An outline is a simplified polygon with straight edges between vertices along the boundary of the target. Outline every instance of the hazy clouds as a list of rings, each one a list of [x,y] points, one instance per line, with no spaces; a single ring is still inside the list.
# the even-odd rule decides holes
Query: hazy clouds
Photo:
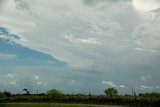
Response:
[[[8,8],[5,3],[3,10],[0,16],[0,20],[1,26],[5,27],[15,34],[20,35],[21,39],[18,43],[29,48],[50,54],[60,60],[64,61],[68,64],[67,71],[75,71],[76,73],[68,73],[73,76],[66,76],[57,80],[61,81],[68,80],[72,86],[72,84],[76,83],[74,79],[69,80],[68,77],[72,78],[77,77],[78,73],[88,73],[87,77],[91,77],[94,75],[98,75],[97,79],[95,79],[95,83],[99,84],[100,87],[105,87],[102,81],[109,81],[110,83],[123,84],[128,87],[131,84],[135,86],[146,85],[160,85],[159,83],[155,81],[156,76],[159,72],[160,42],[159,43],[160,27],[159,17],[157,17],[155,13],[149,10],[158,8],[155,2],[159,2],[157,1],[147,0],[151,5],[145,4],[143,0],[139,1],[135,0],[129,1],[131,0],[61,0],[63,1],[55,0],[40,1],[38,0],[11,0],[7,2],[11,6]],[[93,81],[92,79],[82,83],[84,75],[81,78],[77,83],[84,85]],[[141,78],[145,75],[151,75],[148,81],[141,81]],[[63,73],[66,70],[62,70]],[[61,86],[62,82],[60,82]]]

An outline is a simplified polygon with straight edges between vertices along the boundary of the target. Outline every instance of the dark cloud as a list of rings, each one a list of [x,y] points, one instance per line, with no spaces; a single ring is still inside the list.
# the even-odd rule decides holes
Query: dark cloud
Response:
[[[30,9],[29,4],[29,3],[24,0],[15,0],[16,5],[16,9],[27,12],[32,16],[38,18],[38,15]]]
[[[16,8],[24,11],[29,11],[27,12],[31,13],[29,6],[27,2],[23,0],[15,0],[16,4]]]

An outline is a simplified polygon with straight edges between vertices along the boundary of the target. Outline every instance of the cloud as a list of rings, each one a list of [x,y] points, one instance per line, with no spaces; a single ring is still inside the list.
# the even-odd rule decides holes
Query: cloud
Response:
[[[52,6],[52,7],[49,5],[43,8],[43,10],[47,9],[48,10],[47,14],[46,11],[42,17],[41,14],[42,13],[38,13],[43,20],[41,20],[41,25],[36,27],[36,28],[33,33],[31,30],[31,33],[26,32],[26,34],[21,34],[24,35],[28,35],[26,36],[22,36],[23,39],[28,40],[28,43],[21,43],[26,46],[40,51],[49,53],[53,55],[57,58],[61,60],[63,60],[69,63],[69,65],[74,66],[90,66],[90,64],[84,63],[81,61],[85,62],[86,59],[90,62],[95,62],[93,59],[96,48],[104,47],[106,46],[110,46],[110,44],[113,44],[118,45],[119,41],[119,39],[115,37],[121,32],[123,33],[123,28],[120,23],[118,23],[115,21],[111,21],[111,17],[115,15],[119,9],[115,8],[115,12],[111,13],[112,8],[105,8],[101,10],[97,10],[97,8],[88,8],[84,6],[80,2],[76,1],[74,1],[67,3],[66,2],[62,3],[57,1],[54,2],[61,7],[61,6],[66,5],[65,9],[63,8],[62,7],[61,11],[56,7],[58,6]],[[53,19],[46,17],[50,12],[49,8],[54,8],[52,12],[57,11],[54,15],[50,14]],[[66,36],[61,34],[62,31],[65,35],[68,31],[74,37],[67,36],[67,38],[70,42],[67,41],[62,38],[66,38]],[[82,44],[92,44],[96,45],[94,47],[90,46],[82,46]],[[74,53],[80,51],[78,47],[80,47],[82,55],[75,55],[78,53]],[[73,10],[73,8],[72,4],[76,4],[77,6],[76,10]],[[85,57],[83,56],[88,56],[87,54],[93,58],[83,58]],[[125,6],[127,4],[120,3],[120,5],[124,5]],[[109,15],[102,15],[106,13],[107,11]],[[42,8],[40,8],[38,12],[42,11]],[[76,27],[80,28],[82,29],[75,29]],[[68,14],[63,14],[66,13],[67,10]],[[79,15],[75,13],[80,13],[80,15]],[[48,28],[53,28],[54,30],[50,29]],[[49,40],[45,38],[50,38],[50,40]],[[102,45],[98,44],[102,42]],[[113,5],[113,7],[116,6],[117,5]],[[97,54],[103,54],[101,53],[97,52],[99,53]],[[86,51],[90,51],[91,52],[86,52]],[[40,5],[42,4],[38,4],[36,5]],[[98,40],[97,42],[97,38],[99,38]],[[102,53],[106,53],[108,52],[104,52]],[[53,2],[50,3],[53,4]],[[104,21],[102,20],[105,19]],[[53,44],[55,45],[50,45]]]
[[[92,38],[84,39],[76,38],[72,36],[69,36],[65,35],[64,38],[65,39],[74,44],[87,45],[95,45],[99,43],[97,39],[98,38]]]
[[[59,71],[52,81],[56,81],[55,83],[47,85],[48,88],[53,86],[58,87],[62,86],[68,81],[75,80],[78,85],[76,89],[86,86],[94,81],[95,83],[99,83],[98,85],[101,89],[94,87],[94,89],[101,90],[104,86],[100,85],[102,81],[110,86],[125,87],[124,84],[135,86],[140,84],[137,82],[146,82],[140,80],[140,78],[137,74],[143,75],[152,73],[153,77],[152,81],[147,81],[149,86],[150,83],[159,84],[157,74],[159,74],[159,61],[160,41],[159,43],[160,35],[160,26],[159,17],[157,17],[158,12],[148,11],[145,13],[140,11],[141,7],[135,8],[139,4],[125,0],[109,0],[68,0],[70,1],[62,0],[50,0],[46,1],[32,0],[19,0],[17,1],[12,0],[5,2],[8,4],[3,6],[0,17],[1,26],[5,27],[14,34],[19,35],[20,39],[19,44],[28,48],[52,55],[61,61],[65,61],[68,65],[65,69],[58,70],[54,68],[43,69],[18,67],[20,68],[15,71],[21,71],[25,70],[27,73],[30,71],[34,72],[43,71],[42,74],[46,71],[52,72]],[[29,79],[23,79],[25,85],[21,82],[22,87],[28,87],[32,88],[37,82],[34,77],[37,73],[33,74],[28,74]],[[121,86],[110,81],[117,81],[123,83]],[[45,79],[53,75],[40,76],[38,72],[38,76],[45,78]],[[38,17],[30,15],[29,11],[36,14]],[[108,83],[104,81],[107,77],[110,80]],[[47,83],[50,81],[42,81],[39,77],[40,82]],[[83,78],[76,80],[80,74]],[[130,84],[130,81],[137,81],[136,83]],[[92,75],[96,77],[96,79],[91,79]],[[148,6],[150,5],[144,3],[140,3]],[[66,76],[66,70],[69,75]],[[153,4],[149,8],[153,8]],[[153,80],[155,76],[157,80]],[[34,79],[33,81],[29,81],[30,79]],[[71,80],[66,79],[71,77]],[[64,76],[64,79],[60,76]],[[60,86],[56,85],[60,83]],[[148,54],[153,53],[155,54]]]
[[[143,92],[154,92],[154,91],[158,92],[160,90],[160,86],[156,85],[141,85],[137,86],[137,89],[140,89],[142,93]]]
[[[47,86],[47,84],[42,82],[37,82],[37,85]]]
[[[30,10],[27,2],[23,0],[15,0],[16,4],[16,8],[21,10],[25,10],[29,12],[30,12]]]
[[[154,87],[142,85],[140,85],[140,88],[143,90],[153,90],[154,88]]]
[[[1,0],[0,3],[0,5],[4,5],[2,4],[7,0]]]
[[[6,1],[9,1],[7,0],[0,0],[0,12],[3,7],[4,4],[5,6]]]
[[[4,75],[1,77],[8,78],[14,78],[12,79],[19,77],[19,75],[17,74],[6,74],[8,75]]]
[[[150,78],[150,75],[146,75],[144,76],[143,76],[139,79],[143,81],[144,81],[149,78]]]
[[[136,9],[142,12],[146,12],[152,10],[153,10],[160,7],[160,2],[157,0],[132,0],[133,5],[135,8]]]
[[[0,53],[0,60],[12,60],[16,58],[16,55],[12,54],[4,53]]]
[[[150,50],[139,48],[138,47],[134,49],[137,51],[144,52],[156,53],[156,50]]]
[[[39,76],[35,75],[34,78],[38,80],[39,78]]]
[[[8,84],[9,84],[15,87],[19,87],[20,86],[16,83],[18,82],[14,80],[14,81],[9,82]]]
[[[89,5],[93,5],[94,6],[100,3],[109,2],[110,3],[121,2],[124,1],[122,2],[127,2],[131,0],[106,0],[108,1],[104,0],[83,0],[84,4]]]
[[[102,81],[103,84],[108,85],[112,87],[123,88],[127,88],[127,86],[123,85],[118,85],[110,81]]]
[[[15,0],[16,8],[16,9],[29,13],[32,18],[37,18],[38,19],[39,18],[37,14],[30,9],[28,1],[22,0]]]

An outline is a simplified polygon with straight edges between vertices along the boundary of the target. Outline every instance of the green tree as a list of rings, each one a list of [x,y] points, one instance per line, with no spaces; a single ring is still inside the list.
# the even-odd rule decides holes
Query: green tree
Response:
[[[61,91],[54,89],[50,89],[52,90],[48,90],[46,94],[47,94],[48,97],[53,98],[59,98],[63,95]]]
[[[0,98],[4,98],[5,97],[4,93],[0,92]]]
[[[112,97],[113,96],[117,96],[118,94],[118,92],[116,88],[108,88],[104,91],[106,95]]]

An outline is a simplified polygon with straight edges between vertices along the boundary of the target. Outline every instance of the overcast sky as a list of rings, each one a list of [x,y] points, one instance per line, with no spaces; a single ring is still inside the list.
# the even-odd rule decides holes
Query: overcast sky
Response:
[[[124,93],[131,94],[132,88],[137,92],[160,92],[160,77],[159,79],[160,71],[160,0],[40,0],[0,0],[0,91],[6,90],[15,93],[22,93],[24,88],[29,89],[33,93],[37,91],[44,92],[49,89],[53,88],[58,89],[66,93],[78,92],[85,93],[91,92],[97,94],[103,93],[104,88],[113,87],[118,89],[120,93]]]

